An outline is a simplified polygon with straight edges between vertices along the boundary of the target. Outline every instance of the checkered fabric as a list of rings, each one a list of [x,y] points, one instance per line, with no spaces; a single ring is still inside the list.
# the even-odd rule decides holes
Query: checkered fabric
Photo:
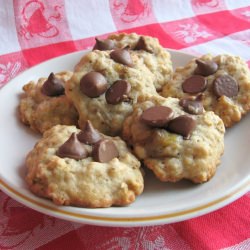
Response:
[[[250,64],[250,0],[91,0],[0,0],[0,87],[5,84],[21,72],[41,62],[57,56],[93,47],[95,37],[106,37],[109,33],[120,32],[136,32],[140,34],[156,36],[164,47],[179,50],[198,55],[210,52],[214,54],[229,53],[241,56]],[[160,226],[129,228],[111,228],[77,224],[50,217],[37,212],[26,207],[15,201],[0,191],[0,249],[126,249],[130,250],[137,249],[155,250],[160,249],[228,249],[250,249],[250,192],[228,206],[206,215],[182,222]]]

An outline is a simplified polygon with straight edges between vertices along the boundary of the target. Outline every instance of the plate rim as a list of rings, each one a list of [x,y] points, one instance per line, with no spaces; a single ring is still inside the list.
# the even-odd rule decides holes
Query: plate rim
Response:
[[[198,217],[205,214],[212,212],[229,204],[242,196],[249,191],[250,187],[250,179],[248,178],[242,183],[230,192],[225,194],[221,197],[202,205],[191,208],[177,212],[172,212],[164,214],[158,215],[147,216],[137,217],[109,217],[94,215],[82,214],[70,211],[65,211],[63,206],[57,206],[52,203],[49,205],[44,204],[42,198],[34,197],[29,197],[19,192],[10,186],[1,178],[0,181],[0,186],[10,197],[26,206],[44,214],[62,219],[64,219],[74,222],[90,224],[94,225],[107,226],[133,227],[140,226],[146,226],[166,224],[182,221],[189,219]],[[70,217],[65,218],[65,215]],[[26,205],[29,204],[30,206]]]
[[[23,194],[10,185],[11,184],[3,178],[0,172],[0,189],[14,199],[26,206],[44,214],[71,221],[81,223],[104,226],[119,226],[123,227],[130,226],[144,226],[166,224],[185,220],[197,217],[208,213],[218,209],[232,202],[243,195],[250,190],[250,175],[247,176],[245,180],[239,183],[227,192],[213,200],[208,201],[206,204],[199,204],[190,208],[175,212],[169,212],[165,214],[145,216],[125,217],[121,217],[117,216],[113,217],[77,213],[73,211],[66,211],[64,207],[56,206],[52,203],[49,205],[42,202],[44,199],[36,197],[35,195],[29,196]],[[90,50],[84,50],[80,51],[77,51],[49,59],[27,69],[19,74],[13,79],[3,86],[0,90],[5,88],[15,81],[16,78],[24,76],[29,70],[38,68],[49,62],[59,60],[63,57],[78,55],[88,52]],[[174,53],[181,57],[183,55],[193,57],[195,56],[181,51],[171,49],[167,49],[170,53]]]

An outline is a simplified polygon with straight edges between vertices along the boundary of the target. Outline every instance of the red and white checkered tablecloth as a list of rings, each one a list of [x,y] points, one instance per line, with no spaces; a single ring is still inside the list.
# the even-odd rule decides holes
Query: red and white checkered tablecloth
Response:
[[[0,87],[22,71],[45,60],[68,53],[93,47],[95,37],[104,37],[109,33],[125,31],[158,37],[164,47],[180,50],[198,55],[210,52],[214,54],[227,53],[238,55],[245,59],[250,67],[250,0],[108,0],[53,0],[0,0]],[[223,208],[209,214],[182,222],[160,226],[129,228],[113,228],[84,225],[65,221],[42,214],[28,208],[15,201],[0,191],[0,249],[126,249],[145,249],[149,250],[164,249],[182,250],[191,249],[250,249],[250,192],[231,204]]]

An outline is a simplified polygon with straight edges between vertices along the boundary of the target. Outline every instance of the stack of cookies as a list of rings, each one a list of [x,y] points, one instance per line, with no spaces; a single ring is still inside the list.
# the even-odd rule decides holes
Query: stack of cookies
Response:
[[[31,82],[23,87],[24,93],[19,106],[21,121],[43,135],[41,139],[26,157],[27,174],[26,180],[31,191],[37,195],[51,199],[58,205],[71,205],[95,208],[99,207],[122,206],[130,204],[143,192],[144,186],[143,166],[150,169],[159,180],[165,182],[176,182],[186,178],[195,183],[204,183],[211,179],[215,172],[224,151],[224,139],[225,129],[234,125],[250,110],[250,73],[247,65],[240,57],[228,55],[211,56],[207,55],[191,60],[188,64],[173,70],[170,54],[159,43],[157,38],[133,34],[113,34],[103,41],[97,38],[93,50],[84,55],[75,67],[74,72],[51,73],[48,77],[39,79],[37,83]]]

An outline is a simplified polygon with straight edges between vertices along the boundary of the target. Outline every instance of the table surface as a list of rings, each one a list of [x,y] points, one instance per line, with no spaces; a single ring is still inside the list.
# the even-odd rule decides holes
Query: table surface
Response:
[[[120,32],[133,32],[157,37],[164,47],[184,51],[198,56],[207,53],[218,54],[229,53],[241,56],[250,65],[250,0],[122,0],[99,1],[61,0],[50,1],[42,0],[0,0],[0,87],[5,84],[21,72],[41,62],[57,56],[93,47],[95,37],[106,37],[109,33]],[[54,218],[40,213],[28,208],[12,199],[0,190],[0,249],[132,249],[145,249],[149,250],[164,249],[250,249],[250,192],[232,203],[216,211],[200,217],[181,222],[158,226],[129,228],[115,227],[101,227],[74,223]]]

